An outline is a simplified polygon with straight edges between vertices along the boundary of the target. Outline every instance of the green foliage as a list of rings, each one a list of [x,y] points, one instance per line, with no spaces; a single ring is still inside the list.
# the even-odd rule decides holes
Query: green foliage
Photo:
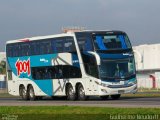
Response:
[[[0,74],[6,74],[6,62],[5,61],[1,61],[0,64]]]

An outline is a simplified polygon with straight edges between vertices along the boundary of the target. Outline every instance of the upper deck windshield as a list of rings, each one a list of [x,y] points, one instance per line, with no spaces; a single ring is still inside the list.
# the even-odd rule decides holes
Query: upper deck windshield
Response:
[[[118,32],[114,31],[113,33],[113,31],[109,32],[105,31],[107,32],[102,31],[104,32],[76,32],[76,36],[80,50],[83,51],[102,51],[106,50],[104,51],[120,50],[124,50],[131,49],[131,45],[128,37],[124,32]]]
[[[121,60],[101,60],[101,65],[99,67],[99,74],[101,79],[105,79],[112,78],[110,79],[114,78],[112,79],[119,78],[124,78],[129,77],[133,75],[135,75],[135,67],[134,58],[132,57],[133,58],[129,58]]]
[[[114,50],[123,49],[127,49],[131,48],[131,43],[130,45],[129,39],[126,34],[95,34],[94,36],[93,34],[93,38],[96,51],[97,50]]]

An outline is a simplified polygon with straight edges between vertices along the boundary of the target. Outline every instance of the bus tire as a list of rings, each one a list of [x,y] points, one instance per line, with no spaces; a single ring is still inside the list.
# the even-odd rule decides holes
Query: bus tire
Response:
[[[67,89],[66,93],[67,97],[67,101],[68,100],[74,101],[76,97],[75,94],[75,92],[71,84],[70,83],[67,87],[66,91]]]
[[[107,100],[109,97],[109,95],[104,95],[106,96],[100,96],[102,100]]]
[[[79,83],[77,91],[77,99],[81,101],[86,100],[86,98],[87,98],[85,94],[84,88],[81,83],[80,85]]]
[[[19,93],[23,101],[24,100],[28,100],[29,98],[27,90],[26,91],[24,86],[21,86],[19,89]]]
[[[36,99],[36,98],[34,90],[31,84],[28,89],[29,99],[31,101],[37,100]]]
[[[114,100],[116,100],[120,98],[121,94],[116,94],[118,95],[111,95],[111,98]]]

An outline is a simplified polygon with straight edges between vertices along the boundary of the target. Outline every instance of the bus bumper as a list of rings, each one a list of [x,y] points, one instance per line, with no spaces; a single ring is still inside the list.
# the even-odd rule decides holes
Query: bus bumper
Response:
[[[136,84],[134,85],[129,87],[121,88],[116,88],[102,87],[104,86],[99,87],[99,94],[100,96],[111,95],[122,94],[133,93],[133,94],[137,92],[137,85]]]

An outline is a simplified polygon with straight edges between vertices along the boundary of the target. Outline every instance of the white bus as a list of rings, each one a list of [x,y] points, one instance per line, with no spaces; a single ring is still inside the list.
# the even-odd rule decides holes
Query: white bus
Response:
[[[134,57],[132,47],[129,40],[127,34],[121,31],[78,31],[72,32],[74,31],[55,35],[28,38],[9,41],[6,44],[7,72],[8,90],[9,94],[17,96],[21,96],[25,100],[35,100],[44,96],[66,96],[68,100],[84,100],[90,96],[99,96],[104,99],[107,99],[110,95],[112,99],[118,99],[121,94],[130,93],[135,93],[137,90],[137,84]]]

